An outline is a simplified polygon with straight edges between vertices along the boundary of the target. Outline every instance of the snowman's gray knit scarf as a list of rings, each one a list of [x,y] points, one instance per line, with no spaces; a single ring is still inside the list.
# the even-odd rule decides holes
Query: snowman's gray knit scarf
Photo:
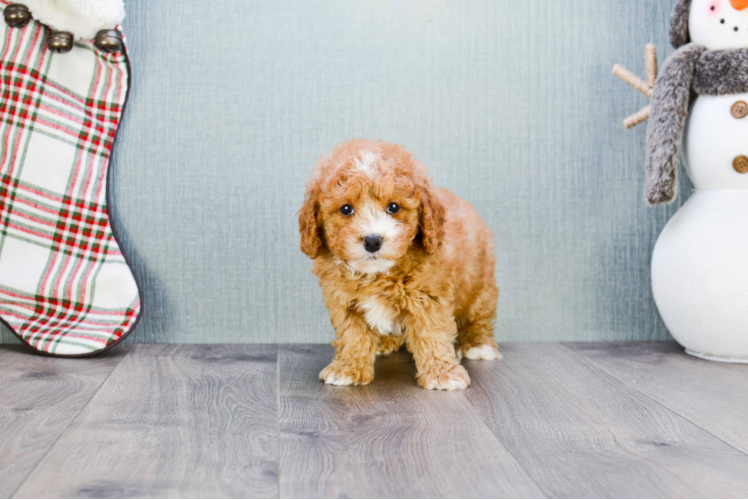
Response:
[[[647,132],[645,196],[650,205],[672,202],[677,194],[677,174],[679,163],[679,150],[693,95],[719,95],[748,93],[748,49],[715,51],[708,51],[702,46],[686,43],[667,59],[657,79],[652,98],[652,109]]]
[[[693,85],[694,91],[700,95],[720,95],[744,93],[748,93],[748,48],[738,50],[704,51],[696,62]]]

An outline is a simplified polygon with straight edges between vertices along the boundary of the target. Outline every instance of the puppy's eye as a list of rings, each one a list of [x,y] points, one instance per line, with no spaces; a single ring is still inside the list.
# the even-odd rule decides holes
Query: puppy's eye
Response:
[[[350,205],[344,205],[344,206],[340,208],[340,213],[345,216],[349,216],[354,214],[354,208]]]
[[[390,203],[387,208],[386,211],[391,214],[397,214],[400,210],[400,206],[395,203]]]

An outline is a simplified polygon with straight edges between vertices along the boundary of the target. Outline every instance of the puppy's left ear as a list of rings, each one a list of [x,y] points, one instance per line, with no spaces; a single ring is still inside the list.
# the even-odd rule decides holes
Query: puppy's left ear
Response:
[[[444,205],[438,198],[431,187],[427,187],[421,191],[420,195],[421,203],[421,208],[419,224],[423,242],[426,251],[430,254],[434,254],[440,246],[443,239],[446,210]]]
[[[299,229],[301,237],[300,249],[313,260],[319,255],[322,246],[321,231],[318,221],[317,216],[319,208],[319,189],[316,185],[308,186],[303,206],[298,213]]]

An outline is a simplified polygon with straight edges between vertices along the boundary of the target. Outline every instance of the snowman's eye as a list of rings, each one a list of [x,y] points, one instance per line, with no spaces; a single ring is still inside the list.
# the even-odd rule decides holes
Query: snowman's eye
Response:
[[[714,11],[715,10],[715,6],[713,4],[710,8],[710,10]]]
[[[736,32],[740,29],[738,27],[734,27],[734,31]]]

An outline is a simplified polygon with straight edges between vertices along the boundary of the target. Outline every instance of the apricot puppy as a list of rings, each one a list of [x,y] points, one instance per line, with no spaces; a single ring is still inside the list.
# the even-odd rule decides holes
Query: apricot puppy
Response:
[[[374,364],[377,353],[387,354],[400,348],[404,341],[414,357],[419,385],[427,389],[454,390],[467,388],[471,382],[467,372],[459,363],[460,358],[491,360],[501,358],[492,334],[498,296],[494,273],[495,256],[491,234],[475,210],[466,202],[446,190],[433,187],[427,176],[427,169],[413,158],[402,146],[359,139],[338,145],[330,154],[319,161],[308,184],[304,204],[298,214],[302,251],[314,260],[312,271],[318,278],[336,335],[334,360],[320,373],[320,379],[329,384],[340,385],[368,384],[374,379]]]

